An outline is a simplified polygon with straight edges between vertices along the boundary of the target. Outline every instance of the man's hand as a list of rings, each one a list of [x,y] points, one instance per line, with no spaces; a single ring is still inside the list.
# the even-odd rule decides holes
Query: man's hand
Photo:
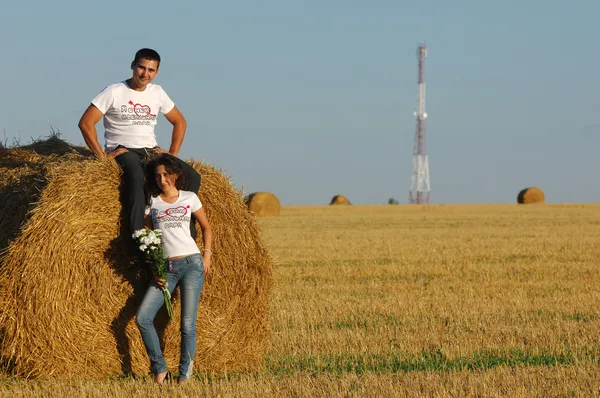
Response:
[[[159,147],[154,147],[156,148],[153,148],[154,153],[158,155],[158,154],[162,154],[169,153],[169,152]]]
[[[128,152],[129,151],[125,148],[120,147],[106,154],[107,157],[111,159],[115,159],[118,156],[124,153]]]

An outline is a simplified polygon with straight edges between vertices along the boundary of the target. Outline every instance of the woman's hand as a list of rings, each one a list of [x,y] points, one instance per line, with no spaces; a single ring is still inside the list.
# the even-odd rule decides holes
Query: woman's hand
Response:
[[[204,251],[203,252],[202,257],[204,268],[204,274],[207,275],[209,274],[210,270],[211,263],[212,253],[210,250],[206,250]]]
[[[164,289],[166,286],[166,280],[164,279],[159,278],[157,274],[153,271],[152,273],[155,281],[156,281],[157,285],[162,289]]]

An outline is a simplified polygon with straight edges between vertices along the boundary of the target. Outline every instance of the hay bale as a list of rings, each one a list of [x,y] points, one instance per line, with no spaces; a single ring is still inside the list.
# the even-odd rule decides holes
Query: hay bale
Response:
[[[263,217],[266,216],[278,217],[280,214],[280,208],[281,208],[279,199],[273,194],[269,192],[256,192],[247,196],[244,201],[248,208],[254,215]]]
[[[78,154],[89,157],[93,156],[93,154],[88,148],[73,145],[65,141],[60,138],[60,133],[54,131],[45,139],[36,140],[30,144],[21,147],[21,149],[28,152],[32,152],[38,155],[53,156],[69,154]]]
[[[26,220],[30,204],[37,202],[40,193],[45,185],[46,165],[58,160],[61,154],[63,160],[78,155],[92,156],[90,151],[80,147],[73,146],[61,140],[57,134],[53,134],[46,140],[38,140],[29,145],[17,148],[0,147],[0,254],[6,249],[10,240],[14,238],[18,233],[22,224]]]
[[[333,197],[330,203],[330,205],[348,205],[352,204],[350,202],[345,196],[341,195],[337,195]]]
[[[0,152],[0,253],[6,249],[10,240],[17,235],[29,209],[29,204],[37,200],[39,192],[43,185],[43,177],[46,169],[38,162],[39,156],[23,151],[12,151],[2,148]]]
[[[69,158],[51,156],[37,158],[44,173],[39,174],[41,192],[36,199],[37,203],[27,202],[32,209],[28,219],[0,258],[0,330],[1,336],[0,355],[5,371],[20,377],[79,376],[101,379],[120,372],[149,373],[149,360],[133,318],[149,282],[149,274],[130,263],[128,237],[120,238],[119,166],[112,160],[101,161],[73,155]],[[192,166],[202,175],[202,186],[199,194],[213,228],[214,240],[213,272],[204,285],[197,320],[197,351],[194,368],[205,372],[242,371],[260,368],[268,332],[268,298],[272,281],[272,261],[261,241],[256,223],[243,203],[240,193],[220,171],[207,164],[192,162]],[[179,358],[180,302],[177,290],[174,298],[175,316],[169,320],[163,307],[155,322],[165,348],[164,354],[170,370],[175,372]],[[24,199],[31,198],[21,185],[5,181],[3,191],[22,192]],[[2,219],[10,215],[3,208]]]
[[[542,190],[536,187],[529,187],[531,188],[526,188],[520,191],[517,198],[517,202],[520,204],[527,204],[544,203],[545,200],[545,196]]]

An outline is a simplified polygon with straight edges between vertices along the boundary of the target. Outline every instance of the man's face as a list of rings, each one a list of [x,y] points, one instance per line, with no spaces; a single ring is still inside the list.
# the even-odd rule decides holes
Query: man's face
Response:
[[[132,63],[133,74],[132,78],[137,85],[143,87],[152,82],[157,74],[159,69],[158,62],[154,60],[141,59],[136,63]]]

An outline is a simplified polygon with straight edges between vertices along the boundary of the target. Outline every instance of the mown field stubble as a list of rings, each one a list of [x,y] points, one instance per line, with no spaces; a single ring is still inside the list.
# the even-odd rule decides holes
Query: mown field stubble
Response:
[[[263,373],[225,376],[201,375],[184,387],[168,386],[162,389],[185,396],[200,394],[231,396],[261,396],[265,394],[292,396],[597,396],[600,380],[598,364],[600,357],[600,272],[597,265],[600,258],[600,205],[481,205],[282,207],[281,217],[258,220],[276,261],[271,311],[271,336]],[[6,379],[0,387],[2,392],[25,396],[32,394],[142,396],[159,390],[148,379],[95,382],[80,380],[25,381]]]

